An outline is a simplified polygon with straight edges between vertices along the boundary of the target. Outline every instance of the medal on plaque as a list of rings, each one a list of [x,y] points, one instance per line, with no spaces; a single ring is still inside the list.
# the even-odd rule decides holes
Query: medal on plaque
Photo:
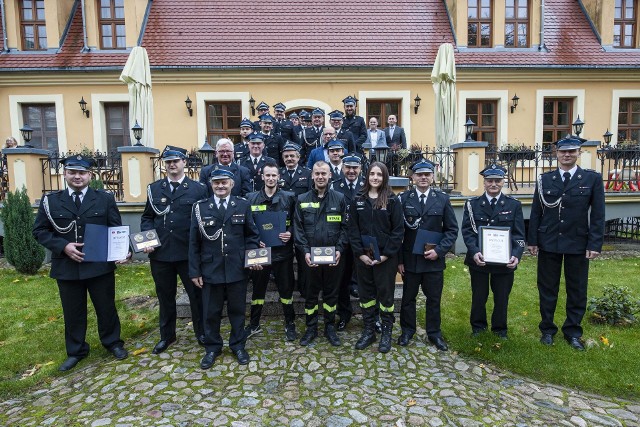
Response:
[[[336,264],[336,252],[335,247],[311,247],[311,264]]]
[[[245,251],[245,267],[248,267],[260,265],[271,265],[271,247],[264,247],[266,248],[250,249]]]
[[[153,248],[161,246],[156,230],[153,229],[145,231],[131,234],[130,236],[130,240],[134,250],[137,253],[142,252],[146,248]]]

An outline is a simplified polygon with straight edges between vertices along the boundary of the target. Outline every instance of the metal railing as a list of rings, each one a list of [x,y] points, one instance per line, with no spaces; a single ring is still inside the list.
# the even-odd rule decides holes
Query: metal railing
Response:
[[[94,185],[101,186],[106,191],[111,193],[117,201],[123,201],[124,197],[123,178],[121,156],[118,152],[105,153],[97,151],[89,153],[85,152],[79,153],[70,152],[66,153],[60,153],[53,151],[45,158],[41,158],[42,173],[43,179],[43,195],[49,192],[59,190],[66,187],[63,176],[64,174],[63,166],[61,162],[64,158],[80,155],[93,157],[97,165],[92,169],[93,175],[93,179],[98,182]]]
[[[506,184],[510,190],[515,191],[534,193],[536,183],[538,175],[545,172],[557,168],[555,149],[543,147],[537,145],[533,147],[517,146],[519,147],[509,146],[503,147],[499,149],[493,146],[489,146],[485,151],[485,167],[494,164],[498,164],[506,168],[507,172],[507,180]]]
[[[198,181],[199,179],[201,169],[209,164],[210,159],[208,159],[206,154],[202,154],[195,149],[192,149],[187,156],[187,161],[184,172],[189,178]],[[162,178],[166,178],[166,170],[165,165],[160,156],[152,158],[153,175],[156,180]]]
[[[455,180],[456,154],[450,147],[435,147],[432,149],[421,150],[409,149],[401,149],[395,152],[390,152],[387,162],[390,175],[401,177],[409,177],[411,173],[411,167],[417,162],[424,159],[430,162],[435,166],[433,186],[445,192],[450,192],[456,190],[457,184]]]
[[[605,238],[608,243],[627,243],[640,244],[640,217],[626,217],[624,218],[619,218],[607,221],[605,225]]]
[[[640,187],[640,145],[620,147],[614,146],[606,146],[598,150],[597,154],[601,164],[601,171],[604,182],[605,190],[609,192],[638,192]]]

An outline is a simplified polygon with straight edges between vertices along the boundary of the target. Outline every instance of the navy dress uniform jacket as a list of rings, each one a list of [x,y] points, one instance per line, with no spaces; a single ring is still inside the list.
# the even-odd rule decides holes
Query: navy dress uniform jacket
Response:
[[[292,176],[290,176],[286,167],[280,169],[280,180],[279,184],[281,189],[287,191],[294,193],[296,197],[311,190],[313,186],[311,176],[311,170],[301,166],[297,166]]]
[[[185,177],[182,183],[175,191],[171,192],[171,186],[166,178],[156,181],[148,186],[156,210],[162,212],[168,208],[166,215],[158,215],[152,207],[149,198],[141,218],[141,231],[155,229],[160,240],[161,245],[148,255],[150,259],[166,262],[186,261],[188,257],[190,220],[193,204],[197,201],[207,198],[207,190],[204,184]]]
[[[247,143],[242,142],[234,144],[234,162],[239,163],[245,156],[249,156],[250,152],[249,144]]]
[[[214,197],[196,202],[191,218],[189,245],[189,274],[191,278],[202,277],[204,283],[219,284],[232,283],[245,280],[247,275],[244,265],[245,250],[259,248],[259,233],[253,219],[249,202],[245,199],[233,196],[229,196],[224,216],[219,210],[215,203]],[[216,239],[212,241],[202,235],[196,213],[196,206],[199,207],[200,219],[205,232],[210,236],[218,235]]]
[[[569,254],[584,254],[586,250],[601,252],[603,243],[605,216],[605,206],[603,182],[600,174],[591,170],[585,170],[578,167],[565,190],[560,172],[556,170],[541,174],[542,191],[537,185],[532,204],[529,226],[528,241],[529,246],[537,246],[546,252]],[[561,201],[556,207],[548,207],[543,205],[540,200],[540,194],[549,203]]]
[[[361,191],[364,186],[364,179],[360,176],[356,179],[353,193],[349,188],[349,183],[346,177],[343,175],[331,184],[331,188],[336,191],[340,192],[345,198],[347,206],[347,212],[350,212],[350,206],[355,198]]]
[[[104,191],[88,188],[79,211],[67,189],[47,194],[50,215],[59,228],[65,228],[75,219],[77,226],[77,238],[73,226],[69,232],[63,233],[56,231],[46,215],[44,208],[44,202],[40,204],[33,228],[33,236],[40,244],[52,252],[50,277],[61,280],[82,280],[99,276],[112,272],[116,268],[114,262],[75,262],[64,253],[64,249],[68,243],[73,242],[82,243],[86,224],[95,224],[109,226],[122,226],[121,218],[113,195]]]
[[[402,204],[405,223],[405,233],[399,263],[404,265],[406,271],[414,273],[423,273],[437,271],[443,271],[445,267],[445,256],[455,243],[458,232],[458,226],[454,211],[447,195],[437,190],[431,188],[425,204],[424,209],[415,189],[402,192],[399,197]],[[410,228],[407,223],[414,225],[419,219],[418,228],[441,233],[443,234],[442,241],[434,248],[439,257],[434,261],[428,260],[421,255],[413,255],[413,248],[418,230]]]
[[[511,231],[511,256],[521,259],[525,244],[525,229],[521,202],[507,195],[501,194],[494,212],[484,193],[483,195],[469,199],[464,207],[463,220],[461,231],[467,250],[464,263],[471,269],[489,273],[509,273],[515,271],[503,265],[492,265],[478,266],[473,259],[474,255],[481,251],[479,239],[479,227],[484,226],[509,227]],[[469,205],[473,214],[476,230],[475,232],[470,218]]]
[[[366,140],[367,136],[367,128],[364,119],[360,116],[355,115],[350,117],[345,115],[342,127],[348,129],[351,133],[355,141],[356,147],[356,151],[361,153],[363,152],[362,145]]]
[[[278,164],[273,158],[262,155],[259,160],[256,167],[254,167],[253,160],[252,156],[247,156],[242,159],[238,162],[239,165],[245,168],[249,171],[251,179],[251,192],[259,191],[264,188],[264,183],[262,177],[262,170],[264,166],[267,161],[272,161]]]
[[[251,176],[249,170],[233,162],[226,167],[234,174],[234,186],[230,195],[243,197],[248,193],[252,191]],[[205,185],[207,189],[209,197],[213,196],[213,190],[210,183],[210,178],[213,171],[220,167],[218,163],[206,166],[201,169],[199,181]]]

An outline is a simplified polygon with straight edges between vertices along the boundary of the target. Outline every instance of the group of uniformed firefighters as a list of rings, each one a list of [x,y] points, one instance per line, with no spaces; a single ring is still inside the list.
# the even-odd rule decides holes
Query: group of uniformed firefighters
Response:
[[[306,330],[298,342],[305,347],[317,338],[321,295],[325,337],[332,346],[342,345],[337,331],[345,330],[352,316],[351,296],[358,297],[364,324],[355,349],[365,349],[379,339],[379,351],[385,353],[391,350],[396,273],[403,276],[399,345],[407,347],[416,332],[416,299],[420,286],[426,298],[426,337],[441,351],[449,349],[439,326],[445,257],[458,237],[458,224],[448,195],[432,187],[435,165],[424,159],[412,165],[412,188],[396,196],[391,190],[387,165],[374,161],[363,170],[362,145],[367,136],[363,118],[355,115],[355,98],[344,99],[346,116],[337,111],[330,113],[332,127],[324,127],[324,111],[317,109],[300,118],[311,125],[299,126],[296,113],[284,120],[285,105],[276,103],[274,119],[265,103],[258,105],[261,120],[253,123],[245,118],[240,124],[241,143],[222,138],[216,142],[216,163],[202,168],[199,183],[184,174],[188,156],[183,148],[167,146],[161,155],[167,176],[149,185],[140,231],[156,230],[161,246],[146,248],[159,302],[160,339],[152,351],[159,355],[176,341],[176,295],[178,275],[189,297],[194,335],[206,352],[199,365],[208,370],[222,351],[221,320],[225,301],[231,328],[228,344],[240,364],[250,363],[245,340],[261,331],[260,321],[268,283],[274,278],[284,315],[284,334],[287,341],[297,340],[294,306],[294,256],[297,263],[297,287],[304,300]],[[565,339],[576,349],[583,350],[580,325],[586,305],[588,261],[600,254],[604,225],[604,195],[600,175],[576,166],[581,141],[573,137],[557,141],[558,169],[541,175],[536,186],[528,235],[530,253],[538,256],[542,343],[550,345],[558,328],[553,322],[563,259],[567,291],[567,319],[562,328]],[[59,368],[68,371],[90,352],[86,340],[86,296],[88,292],[96,309],[101,343],[119,359],[128,357],[120,336],[120,325],[114,302],[114,262],[83,262],[83,231],[86,224],[121,225],[120,216],[112,195],[88,188],[92,159],[81,156],[64,159],[66,189],[43,197],[34,228],[34,237],[52,252],[51,277],[57,279],[64,313],[67,359]],[[495,298],[490,331],[507,340],[507,306],[516,268],[525,249],[525,226],[520,202],[502,192],[506,170],[494,164],[482,171],[485,193],[465,201],[462,228],[472,286],[471,330],[475,336],[488,328],[486,305],[490,287]],[[505,264],[486,263],[478,232],[482,226],[506,227],[509,231],[510,254]],[[271,247],[271,264],[245,267],[245,250],[266,248],[258,225],[275,212],[286,220]],[[245,306],[248,278],[253,285],[249,325],[245,329]],[[329,263],[319,263],[324,251],[331,255]]]

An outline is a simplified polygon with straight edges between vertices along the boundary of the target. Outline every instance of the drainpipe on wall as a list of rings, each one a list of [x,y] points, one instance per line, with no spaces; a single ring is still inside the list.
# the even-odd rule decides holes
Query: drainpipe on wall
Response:
[[[86,19],[85,14],[85,0],[81,0],[82,14],[83,39],[83,52],[89,51],[87,39]]]
[[[544,45],[545,47],[544,40],[544,25],[545,11],[544,0],[541,0],[540,13],[540,43],[538,49],[540,52],[543,48]]]
[[[0,0],[0,12],[2,15],[2,26],[3,48],[3,52],[7,52],[8,50],[8,45],[6,27],[6,22],[5,5],[4,0]]]

